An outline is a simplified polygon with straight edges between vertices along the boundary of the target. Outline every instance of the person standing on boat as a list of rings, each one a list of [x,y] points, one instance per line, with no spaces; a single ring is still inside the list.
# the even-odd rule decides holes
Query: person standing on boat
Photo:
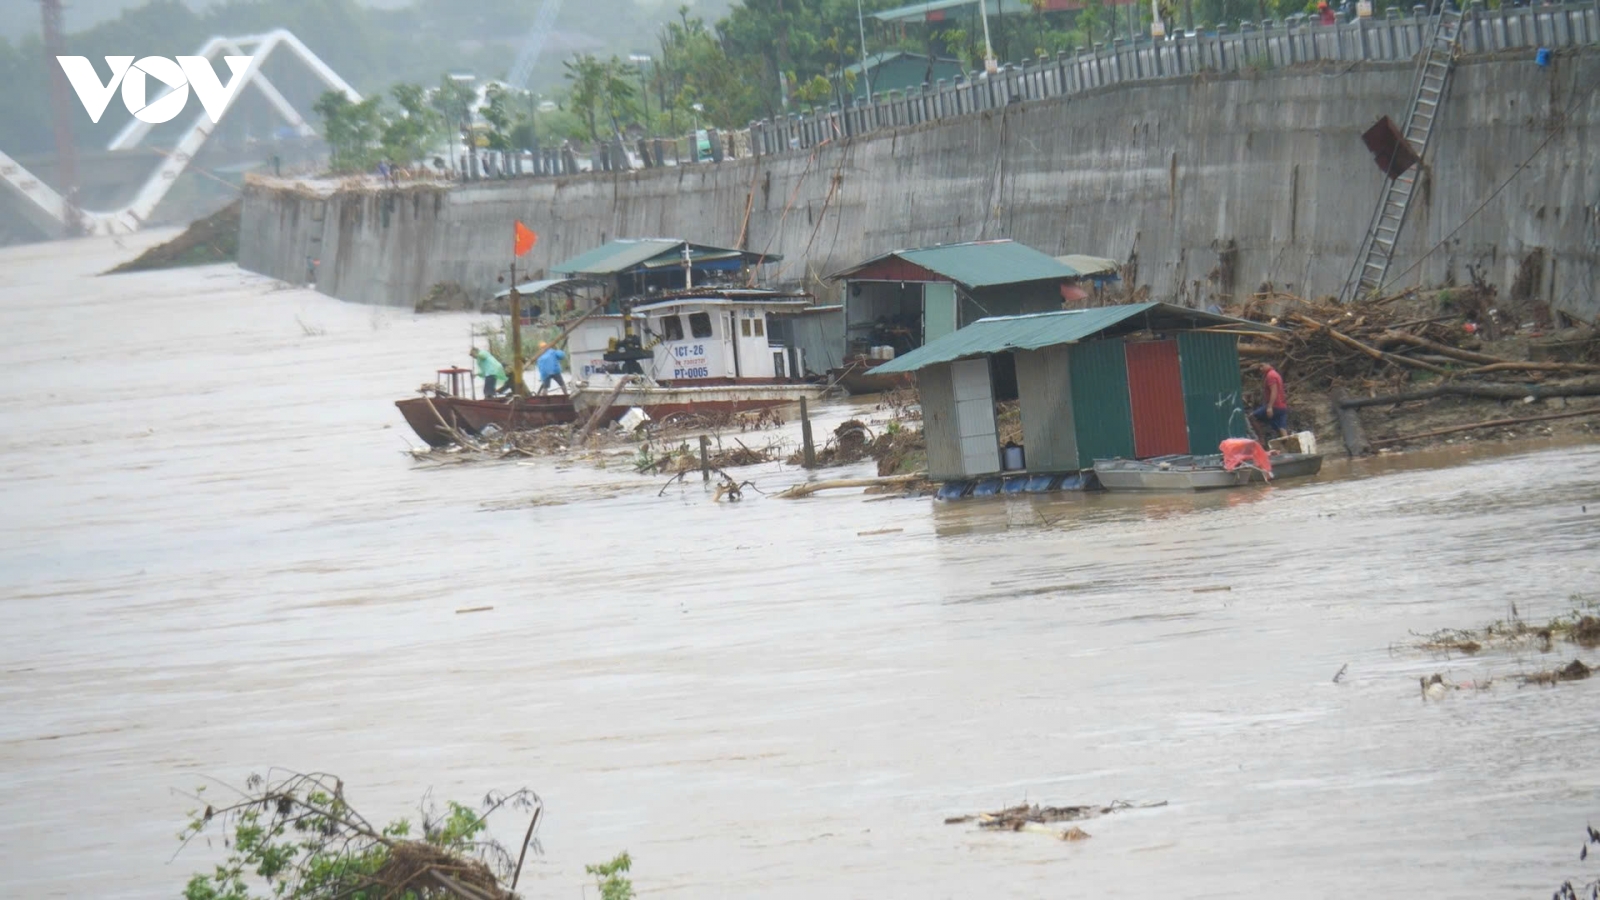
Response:
[[[1288,435],[1288,405],[1282,377],[1270,364],[1263,362],[1257,364],[1255,368],[1263,377],[1263,404],[1253,412],[1252,416],[1255,421],[1275,432],[1277,437],[1284,437]]]
[[[483,393],[485,399],[494,399],[503,389],[509,393],[510,388],[503,365],[492,355],[482,348],[473,348],[471,352],[476,362],[476,372],[483,378],[484,388]]]
[[[547,394],[552,381],[561,386],[563,393],[569,393],[562,376],[562,362],[567,356],[566,352],[546,344],[540,344],[541,352],[536,361],[537,372],[541,379],[541,385],[536,394],[541,395]]]

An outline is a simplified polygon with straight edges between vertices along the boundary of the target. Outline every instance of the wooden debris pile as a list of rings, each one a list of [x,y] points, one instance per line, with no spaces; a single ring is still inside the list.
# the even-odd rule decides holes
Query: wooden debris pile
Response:
[[[1122,810],[1155,808],[1166,806],[1168,801],[1162,801],[1137,805],[1123,801],[1115,801],[1105,806],[1087,805],[1056,807],[1024,804],[993,812],[947,817],[944,824],[962,824],[975,821],[981,829],[1018,832],[1025,831],[1049,835],[1065,841],[1087,840],[1091,835],[1075,825],[1064,829],[1052,826],[1060,823],[1082,821]]]
[[[1467,288],[1454,295],[1463,299],[1449,301],[1451,311],[1423,317],[1408,317],[1396,311],[1394,303],[1406,294],[1343,306],[1332,302],[1313,302],[1278,292],[1258,294],[1232,313],[1239,317],[1272,324],[1287,330],[1281,334],[1243,337],[1239,354],[1248,361],[1270,361],[1286,378],[1321,391],[1338,384],[1372,386],[1410,380],[1417,371],[1440,376],[1476,376],[1514,372],[1529,380],[1600,373],[1600,365],[1583,362],[1517,359],[1483,352],[1483,338],[1493,340],[1516,327],[1478,311],[1480,290]]]

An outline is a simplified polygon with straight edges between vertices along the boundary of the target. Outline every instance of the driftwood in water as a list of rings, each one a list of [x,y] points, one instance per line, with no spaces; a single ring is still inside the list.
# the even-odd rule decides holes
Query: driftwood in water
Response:
[[[1567,384],[1545,385],[1490,383],[1469,384],[1463,383],[1441,385],[1425,390],[1372,397],[1350,398],[1340,402],[1341,408],[1353,409],[1370,406],[1389,405],[1448,396],[1511,400],[1533,397],[1537,399],[1556,397],[1600,396],[1600,379]]]
[[[790,499],[808,496],[819,491],[840,488],[865,487],[911,483],[926,477],[926,472],[869,478],[841,479],[796,484],[776,496]]]
[[[1600,406],[1583,410],[1516,418],[1505,418],[1442,428],[1415,434],[1377,440],[1371,443],[1375,446],[1383,446],[1467,431],[1487,428],[1511,426],[1528,423],[1586,416],[1600,413]],[[1355,410],[1343,410],[1349,412],[1353,414]]]
[[[632,376],[619,378],[616,384],[605,400],[596,409],[586,423],[574,442],[576,446],[582,446],[600,423],[625,386],[633,380]]]
[[[1342,389],[1335,388],[1330,395],[1332,411],[1338,424],[1343,442],[1348,455],[1352,457],[1369,455],[1373,450],[1366,438],[1357,413],[1355,409],[1344,405],[1345,398]]]

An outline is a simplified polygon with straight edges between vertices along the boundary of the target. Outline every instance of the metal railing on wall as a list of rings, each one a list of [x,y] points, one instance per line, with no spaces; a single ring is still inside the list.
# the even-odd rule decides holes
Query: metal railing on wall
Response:
[[[1074,95],[1116,84],[1221,72],[1260,71],[1324,62],[1407,61],[1422,50],[1431,20],[1428,7],[1417,4],[1408,16],[1390,6],[1383,16],[1325,26],[1303,14],[1279,22],[1241,23],[1236,30],[1220,26],[1212,33],[1114,41],[1004,67],[992,77],[979,72],[903,91],[890,91],[851,103],[752,123],[745,129],[666,139],[636,139],[631,147],[619,140],[601,146],[580,160],[570,148],[501,155],[480,173],[462,170],[467,178],[565,174],[685,165],[807,150],[829,142],[876,131],[965,116],[1019,102]],[[1476,0],[1467,8],[1459,47],[1464,55],[1542,48],[1559,49],[1600,44],[1600,1],[1489,10]]]

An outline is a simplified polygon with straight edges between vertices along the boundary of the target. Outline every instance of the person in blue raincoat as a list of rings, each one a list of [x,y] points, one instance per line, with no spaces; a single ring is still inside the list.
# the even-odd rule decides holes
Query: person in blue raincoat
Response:
[[[541,352],[536,361],[537,372],[541,380],[541,384],[537,392],[538,395],[546,395],[552,381],[561,386],[563,393],[569,392],[562,376],[562,362],[567,356],[566,352],[546,344],[540,344]]]

